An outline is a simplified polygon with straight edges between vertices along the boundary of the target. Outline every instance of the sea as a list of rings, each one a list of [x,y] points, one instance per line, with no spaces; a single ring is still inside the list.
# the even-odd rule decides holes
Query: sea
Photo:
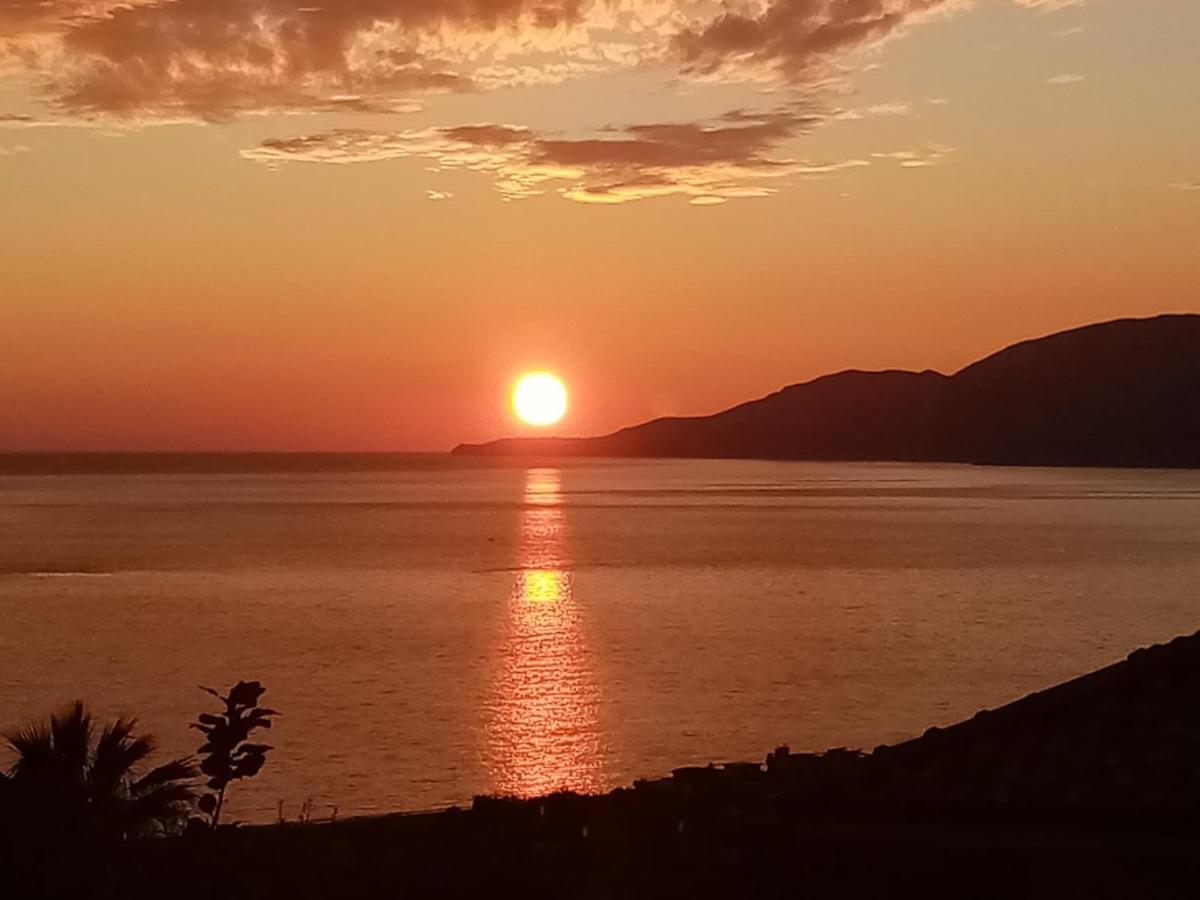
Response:
[[[231,787],[227,817],[251,823],[464,806],[481,794],[531,796],[562,789],[596,793],[687,765],[761,758],[779,744],[797,751],[872,747],[918,735],[1120,659],[1137,647],[1200,629],[1200,472],[745,461],[547,460],[535,464],[404,454],[359,465],[353,459],[157,463],[150,457],[113,466],[0,466],[0,727],[11,728],[83,699],[99,718],[130,714],[157,739],[159,760],[193,752],[202,740],[188,725],[214,704],[200,686],[223,689],[244,678],[265,684],[264,703],[281,712],[264,741],[274,747],[261,774]]]

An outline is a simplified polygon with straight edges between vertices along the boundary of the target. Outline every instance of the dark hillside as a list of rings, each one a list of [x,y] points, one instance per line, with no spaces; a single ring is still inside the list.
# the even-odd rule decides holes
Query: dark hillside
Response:
[[[1150,319],[1112,321],[1015,344],[948,377],[935,372],[842,372],[797,385],[709,416],[658,419],[596,438],[512,439],[455,448],[459,454],[518,456],[676,457],[933,461],[1021,465],[1200,466],[1200,315],[1165,315]]]

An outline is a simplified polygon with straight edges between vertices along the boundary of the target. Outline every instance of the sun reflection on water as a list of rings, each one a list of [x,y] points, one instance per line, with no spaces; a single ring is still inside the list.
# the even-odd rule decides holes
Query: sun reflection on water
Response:
[[[488,747],[494,792],[505,795],[534,796],[564,788],[582,792],[605,790],[600,729],[598,719],[599,693],[584,636],[579,605],[573,596],[566,516],[562,501],[560,472],[556,469],[540,468],[527,470],[516,564],[517,574],[511,589],[488,730]]]

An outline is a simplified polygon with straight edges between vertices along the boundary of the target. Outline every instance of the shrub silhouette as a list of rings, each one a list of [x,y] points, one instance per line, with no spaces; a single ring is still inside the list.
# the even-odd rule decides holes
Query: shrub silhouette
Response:
[[[135,735],[136,719],[122,718],[105,724],[96,738],[93,718],[81,701],[45,722],[34,723],[5,734],[4,741],[17,756],[8,773],[0,781],[4,817],[19,823],[27,839],[53,838],[92,841],[138,837],[165,833],[184,822],[197,794],[192,780],[198,772],[190,759],[176,759],[142,774],[138,771],[154,750],[155,742],[149,735]]]
[[[224,712],[220,714],[201,713],[191,726],[204,734],[207,741],[196,751],[201,758],[200,771],[209,778],[205,784],[211,791],[200,797],[198,804],[200,811],[209,817],[209,824],[214,830],[218,825],[230,782],[255,776],[265,764],[267,752],[273,749],[270,745],[251,743],[248,737],[257,729],[270,729],[273,716],[280,714],[274,709],[257,707],[258,700],[266,690],[258,681],[240,681],[224,696],[212,688],[201,687],[224,704]]]

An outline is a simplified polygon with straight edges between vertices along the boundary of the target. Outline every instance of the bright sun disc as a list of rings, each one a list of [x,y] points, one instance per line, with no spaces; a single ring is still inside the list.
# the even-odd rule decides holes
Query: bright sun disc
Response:
[[[568,399],[566,387],[560,379],[548,372],[530,372],[520,377],[512,392],[512,404],[516,415],[525,423],[536,426],[547,426],[559,421],[567,411]]]

